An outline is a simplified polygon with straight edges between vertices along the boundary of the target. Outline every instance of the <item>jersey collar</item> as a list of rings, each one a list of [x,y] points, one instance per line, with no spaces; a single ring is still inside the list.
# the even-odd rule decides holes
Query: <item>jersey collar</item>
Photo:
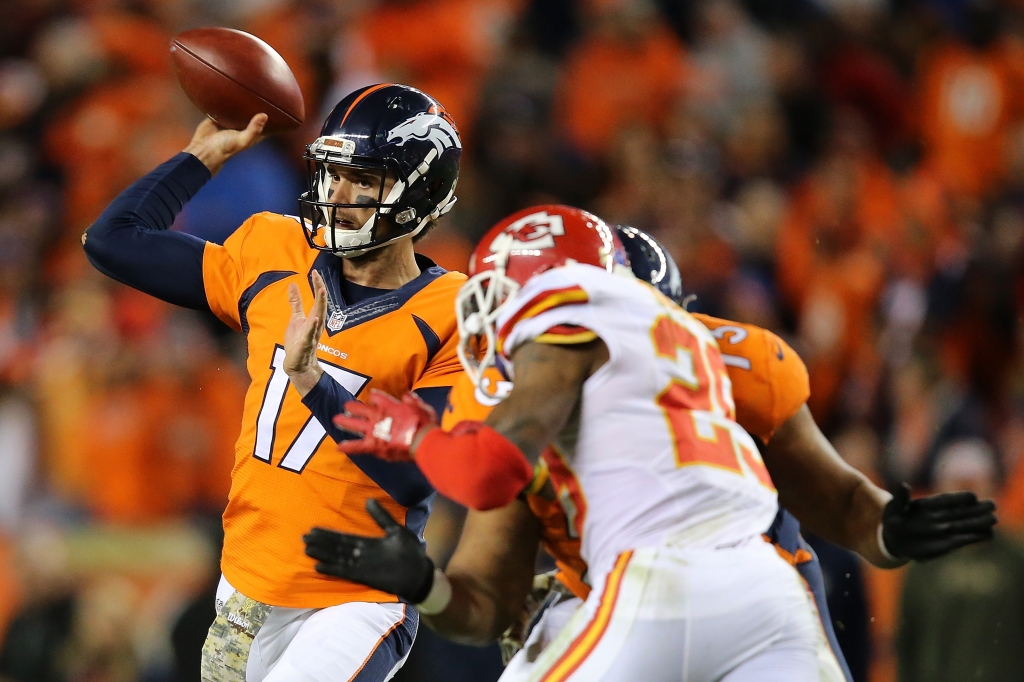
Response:
[[[323,252],[316,257],[307,275],[307,283],[312,293],[312,274],[314,270],[319,272],[325,283],[328,294],[328,311],[325,329],[329,336],[381,317],[400,308],[418,292],[447,272],[430,259],[419,254],[414,255],[421,271],[418,276],[401,287],[350,305],[344,299],[341,289],[342,268],[340,259],[329,252]]]

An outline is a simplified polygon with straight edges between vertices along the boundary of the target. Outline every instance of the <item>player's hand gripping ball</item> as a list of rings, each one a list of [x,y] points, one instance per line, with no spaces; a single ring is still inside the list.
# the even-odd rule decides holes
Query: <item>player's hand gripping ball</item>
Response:
[[[305,113],[303,97],[293,73],[283,58],[265,42],[248,33],[226,28],[213,27],[195,29],[176,35],[170,48],[173,66],[181,87],[192,102],[223,129],[243,130],[255,114],[264,113],[269,116],[263,132],[269,134],[295,129],[303,123]]]
[[[438,425],[435,410],[412,392],[406,393],[400,401],[381,391],[373,389],[368,404],[357,401],[350,401],[345,405],[346,413],[335,417],[333,421],[337,427],[358,435],[360,439],[340,441],[338,449],[348,454],[371,454],[388,461],[412,461],[411,446],[417,434],[424,428]]]

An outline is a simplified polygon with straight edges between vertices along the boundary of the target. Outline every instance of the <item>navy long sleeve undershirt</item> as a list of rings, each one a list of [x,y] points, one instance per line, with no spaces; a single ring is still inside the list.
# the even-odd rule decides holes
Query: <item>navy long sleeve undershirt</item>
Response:
[[[333,425],[333,417],[343,412],[346,403],[356,398],[338,382],[324,372],[316,384],[301,401],[325,429],[330,437],[336,442],[352,438],[351,434]],[[434,387],[415,390],[419,397],[432,407],[437,415],[443,414],[451,387]]]
[[[302,400],[303,404],[307,407],[320,424],[324,427],[330,437],[336,442],[353,438],[352,434],[338,428],[333,424],[333,417],[344,412],[344,407],[347,402],[353,400],[354,396],[338,382],[324,372],[317,383]]]
[[[201,161],[191,154],[181,152],[130,186],[115,198],[88,230],[82,241],[85,252],[92,265],[108,277],[170,303],[193,309],[208,309],[203,276],[203,258],[206,242],[194,236],[168,229],[181,209],[211,179],[211,173]]]
[[[405,506],[413,506],[428,497],[434,490],[414,462],[388,462],[371,455],[349,455],[353,463],[385,490],[396,501]],[[355,398],[347,390],[325,372],[321,376],[318,382],[307,394],[302,401],[335,442],[355,438],[352,434],[333,425],[333,417],[344,411],[344,405]],[[446,401],[448,388],[440,389],[424,389],[418,392],[424,399],[435,403],[442,399]]]

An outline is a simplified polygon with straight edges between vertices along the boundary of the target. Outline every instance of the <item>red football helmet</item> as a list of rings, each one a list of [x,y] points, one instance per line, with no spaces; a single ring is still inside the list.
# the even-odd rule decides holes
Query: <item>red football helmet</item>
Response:
[[[629,274],[629,262],[624,248],[614,229],[597,216],[577,208],[561,205],[541,205],[519,211],[498,222],[480,241],[470,258],[469,278],[457,296],[457,318],[460,335],[458,354],[463,366],[475,384],[479,385],[485,370],[496,363],[495,325],[503,307],[530,278],[549,269],[571,263],[589,264],[614,272],[618,270]]]

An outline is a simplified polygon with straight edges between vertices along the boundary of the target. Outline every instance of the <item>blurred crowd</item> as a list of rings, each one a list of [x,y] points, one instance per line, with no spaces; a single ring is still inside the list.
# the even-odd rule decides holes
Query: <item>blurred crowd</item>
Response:
[[[912,589],[901,591],[905,571],[882,573],[822,545],[829,566],[850,566],[830,577],[839,632],[849,640],[858,680],[1006,680],[1022,674],[1024,649],[1024,555],[1014,535],[1024,524],[1024,51],[1024,3],[1019,0],[118,0],[4,0],[0,22],[0,634],[0,680],[117,682],[198,679],[194,670],[175,678],[175,657],[195,655],[187,624],[202,632],[205,592],[215,574],[218,516],[225,502],[246,381],[241,340],[210,316],[172,308],[102,277],[83,258],[80,235],[119,191],[185,146],[200,116],[175,83],[168,55],[169,36],[195,26],[225,25],[250,31],[276,48],[291,65],[306,98],[307,121],[301,130],[265,142],[232,160],[180,215],[174,228],[220,242],[252,212],[293,213],[305,179],[301,153],[334,103],[354,88],[377,82],[407,82],[445,103],[464,137],[458,206],[420,246],[449,269],[464,269],[472,245],[491,223],[517,208],[543,202],[572,203],[651,232],[674,252],[695,310],[766,326],[787,338],[810,367],[812,412],[845,459],[884,486],[907,480],[921,491],[968,487],[999,498],[1002,533],[992,545],[910,569]],[[405,679],[493,680],[492,652],[468,652],[432,642]],[[431,552],[442,561],[459,531],[459,510],[442,502],[428,530]],[[478,661],[474,672],[458,673],[458,657]]]

